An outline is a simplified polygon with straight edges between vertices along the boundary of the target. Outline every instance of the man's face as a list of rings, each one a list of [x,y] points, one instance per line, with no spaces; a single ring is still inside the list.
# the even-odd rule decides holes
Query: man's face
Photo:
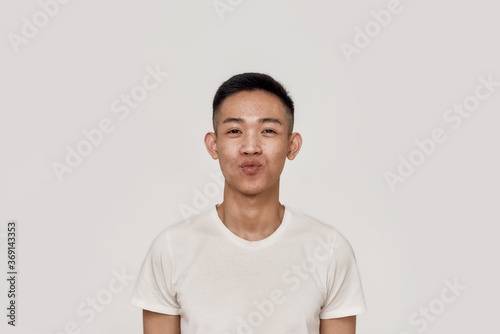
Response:
[[[228,187],[245,194],[258,194],[274,187],[279,188],[279,180],[287,156],[292,160],[299,151],[294,149],[293,140],[298,134],[288,135],[287,117],[285,107],[278,97],[270,93],[262,91],[243,91],[226,98],[220,106],[217,135],[212,134],[212,151],[207,142],[207,148],[214,159],[219,159],[220,166]]]

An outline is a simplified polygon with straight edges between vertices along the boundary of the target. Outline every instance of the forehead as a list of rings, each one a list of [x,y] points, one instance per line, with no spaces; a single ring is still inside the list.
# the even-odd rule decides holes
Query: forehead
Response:
[[[223,101],[220,107],[220,120],[222,121],[229,117],[243,118],[248,120],[266,117],[272,117],[282,119],[284,119],[286,115],[285,106],[278,97],[271,93],[258,90],[256,91],[243,91],[229,96]]]

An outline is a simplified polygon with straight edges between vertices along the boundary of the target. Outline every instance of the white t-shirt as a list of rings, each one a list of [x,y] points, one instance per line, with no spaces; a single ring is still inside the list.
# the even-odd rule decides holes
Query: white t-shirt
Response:
[[[248,241],[232,233],[221,221],[214,207],[191,219],[170,226],[154,240],[144,262],[131,299],[133,305],[155,312],[181,316],[181,334],[237,334],[264,333],[268,334],[319,333],[319,320],[357,315],[366,309],[363,293],[354,254],[348,241],[333,227],[286,206],[282,222],[276,231],[267,238],[257,241]]]

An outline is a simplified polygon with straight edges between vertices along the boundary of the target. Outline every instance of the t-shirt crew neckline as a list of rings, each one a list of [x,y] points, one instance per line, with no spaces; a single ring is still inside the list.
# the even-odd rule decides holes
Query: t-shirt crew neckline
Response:
[[[226,237],[231,241],[235,243],[244,248],[253,249],[265,247],[270,245],[277,241],[284,232],[288,225],[291,218],[292,212],[288,207],[284,205],[284,213],[281,224],[278,227],[272,234],[265,238],[257,241],[250,241],[242,238],[233,233],[232,231],[227,228],[220,218],[217,211],[217,204],[212,209],[212,219]]]

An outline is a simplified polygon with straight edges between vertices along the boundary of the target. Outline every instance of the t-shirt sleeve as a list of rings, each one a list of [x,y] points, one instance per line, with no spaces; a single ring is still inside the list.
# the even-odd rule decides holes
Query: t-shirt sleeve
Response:
[[[172,256],[172,251],[167,232],[163,232],[152,243],[143,264],[130,300],[132,304],[143,309],[159,313],[174,315],[179,315],[180,307],[176,299],[175,289],[172,280],[174,269],[174,260]]]
[[[327,294],[322,308],[320,314],[320,319],[327,319],[345,317],[359,314],[365,311],[366,307],[360,277],[358,270],[354,253],[351,246],[345,237],[337,232],[333,246],[332,258],[327,271],[326,288]]]

